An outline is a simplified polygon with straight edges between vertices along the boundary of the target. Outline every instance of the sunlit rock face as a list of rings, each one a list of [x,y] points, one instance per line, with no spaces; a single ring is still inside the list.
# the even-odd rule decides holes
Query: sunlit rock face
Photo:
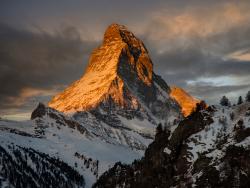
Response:
[[[189,115],[196,108],[196,104],[200,102],[201,101],[197,99],[188,94],[186,91],[181,88],[174,86],[175,87],[171,87],[171,89],[170,96],[177,101],[180,106],[181,106],[182,112],[183,113],[185,117]]]
[[[75,82],[64,91],[53,98],[49,104],[49,106],[63,112],[72,113],[79,111],[89,111],[100,107],[107,111],[114,109],[139,110],[146,111],[149,109],[151,113],[161,118],[166,118],[171,115],[178,116],[180,109],[177,103],[169,97],[170,89],[168,85],[157,75],[153,71],[153,64],[150,58],[147,50],[141,40],[134,36],[132,32],[128,31],[126,27],[118,24],[111,24],[106,30],[102,45],[93,51],[90,57],[88,65],[84,74],[81,79]]]

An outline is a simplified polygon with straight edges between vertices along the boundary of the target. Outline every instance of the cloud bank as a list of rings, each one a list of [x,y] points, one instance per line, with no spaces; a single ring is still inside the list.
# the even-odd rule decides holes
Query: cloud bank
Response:
[[[249,4],[244,3],[240,4],[224,3],[222,4],[216,4],[205,7],[191,7],[177,11],[162,10],[153,14],[152,19],[144,31],[146,31],[142,36],[152,55],[156,70],[171,84],[178,85],[183,87],[194,95],[211,103],[217,102],[221,96],[226,94],[233,98],[240,94],[243,95],[250,89],[250,57],[249,53],[250,47],[250,14],[248,10]],[[210,80],[219,80],[223,76],[222,84],[218,84]]]
[[[0,77],[0,105],[0,111],[4,113],[8,112],[12,113],[19,109],[23,110],[26,109],[28,110],[35,105],[30,103],[31,98],[35,101],[40,99],[44,100],[57,92],[74,80],[79,78],[82,74],[89,55],[91,51],[96,45],[96,41],[83,41],[80,36],[76,28],[72,27],[67,27],[52,34],[41,31],[33,31],[17,29],[4,24],[0,24]]]

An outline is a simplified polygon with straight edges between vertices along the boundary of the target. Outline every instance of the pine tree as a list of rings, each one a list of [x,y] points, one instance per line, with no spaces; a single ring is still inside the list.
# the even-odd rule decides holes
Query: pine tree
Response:
[[[243,103],[243,100],[241,95],[238,99],[237,105],[238,104],[239,105]]]
[[[250,91],[248,91],[248,93],[246,95],[246,101],[249,102],[250,102]]]
[[[229,99],[225,96],[223,96],[220,101],[220,104],[223,106],[230,106],[231,105]]]
[[[234,112],[231,112],[230,115],[230,119],[233,120],[234,120],[235,115]]]

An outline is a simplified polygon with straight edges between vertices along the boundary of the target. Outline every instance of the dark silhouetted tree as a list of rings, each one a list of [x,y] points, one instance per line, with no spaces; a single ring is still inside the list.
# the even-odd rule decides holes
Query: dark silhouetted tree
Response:
[[[233,120],[234,120],[235,116],[234,112],[231,112],[230,115],[230,119]]]
[[[196,104],[196,108],[195,111],[198,111],[206,109],[207,105],[203,99],[201,102],[200,100],[200,102]]]
[[[156,129],[156,134],[162,133],[163,131],[162,125],[163,124],[159,123]]]
[[[220,104],[223,106],[230,106],[231,105],[229,99],[225,96],[223,96],[220,101]]]
[[[246,95],[246,101],[249,102],[250,102],[250,91],[248,91]]]
[[[243,101],[242,96],[239,96],[237,104],[239,105],[243,103]]]

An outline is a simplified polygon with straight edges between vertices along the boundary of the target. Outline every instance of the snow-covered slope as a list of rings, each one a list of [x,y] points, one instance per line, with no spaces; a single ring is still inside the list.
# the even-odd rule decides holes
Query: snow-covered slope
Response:
[[[250,179],[250,103],[246,102],[232,107],[222,106],[213,106],[206,108],[206,105],[201,106],[188,117],[181,121],[173,133],[167,131],[159,128],[154,141],[147,149],[143,158],[135,161],[130,165],[116,163],[110,170],[103,174],[94,186],[99,188],[106,187],[158,187],[162,188],[171,187],[196,187],[200,188],[217,187],[249,187]]]
[[[50,158],[59,159],[83,176],[87,187],[90,187],[97,180],[95,179],[117,161],[131,162],[133,160],[142,156],[143,152],[142,150],[132,150],[129,146],[115,142],[115,138],[109,137],[105,140],[101,137],[95,135],[95,130],[88,130],[82,125],[77,122],[71,117],[66,116],[62,113],[50,108],[48,108],[41,104],[38,107],[32,114],[32,120],[29,121],[19,122],[3,120],[0,121],[0,141],[1,145],[9,154],[14,152],[8,148],[21,148],[30,149],[35,152],[48,155]],[[8,176],[0,173],[1,176],[8,180]],[[33,163],[28,163],[28,167],[33,167]],[[131,144],[134,140],[130,140]],[[25,154],[25,150],[21,152]],[[82,183],[79,187],[83,187]],[[148,140],[149,143],[152,140]],[[1,163],[0,168],[2,168]]]

